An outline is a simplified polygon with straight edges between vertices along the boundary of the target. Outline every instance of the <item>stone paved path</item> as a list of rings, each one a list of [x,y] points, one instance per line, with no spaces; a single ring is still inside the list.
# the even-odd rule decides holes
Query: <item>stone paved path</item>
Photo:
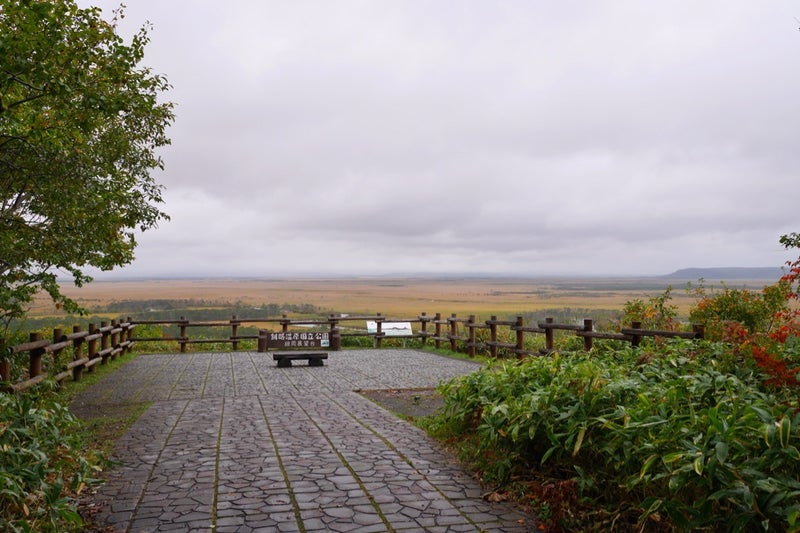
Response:
[[[477,367],[472,363],[411,350],[366,350],[332,352],[324,367],[309,367],[297,361],[292,368],[278,368],[268,355],[253,352],[143,355],[86,391],[74,404],[74,410],[100,403],[110,410],[116,404],[149,401],[153,404],[118,443],[115,455],[120,465],[108,473],[108,482],[101,487],[95,501],[102,507],[97,521],[120,532],[299,532],[347,531],[370,532],[397,531],[464,532],[473,531],[521,532],[534,530],[534,521],[507,505],[483,501],[481,487],[464,472],[426,434],[352,391],[359,389],[428,387]]]

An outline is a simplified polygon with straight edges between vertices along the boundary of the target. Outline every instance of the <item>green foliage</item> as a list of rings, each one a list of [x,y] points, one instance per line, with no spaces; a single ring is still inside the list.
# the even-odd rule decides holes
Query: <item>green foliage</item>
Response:
[[[462,455],[479,469],[486,481],[502,483],[534,474],[575,481],[582,497],[598,502],[605,510],[582,520],[575,513],[573,523],[557,525],[568,529],[609,528],[600,516],[615,516],[617,522],[645,528],[667,521],[675,528],[727,531],[797,530],[800,511],[800,413],[788,406],[793,399],[789,392],[764,387],[758,374],[743,366],[720,370],[716,357],[727,348],[719,344],[669,340],[655,354],[628,348],[528,359],[523,362],[506,362],[455,380],[441,387],[445,403],[443,414],[427,422],[428,428],[441,437],[463,439]]]
[[[787,249],[796,248],[800,248],[800,233],[793,232],[785,235],[782,235],[779,239],[780,244],[784,246]]]
[[[0,530],[14,532],[50,532],[81,531],[82,520],[76,510],[74,498],[94,482],[91,476],[100,469],[101,459],[89,453],[83,453],[76,421],[66,408],[55,401],[48,391],[40,389],[22,394],[0,393],[0,495]]]
[[[640,299],[636,299],[626,302],[623,311],[623,316],[621,322],[623,326],[630,327],[633,322],[640,322],[643,329],[663,330],[670,331],[674,330],[678,327],[677,314],[677,306],[670,305],[671,297],[672,287],[668,287],[662,294],[651,297],[647,302]]]
[[[726,325],[733,323],[737,323],[744,327],[750,334],[770,331],[777,313],[785,309],[790,285],[784,281],[765,287],[760,292],[746,289],[736,289],[723,284],[720,290],[713,289],[706,290],[702,282],[696,287],[689,286],[689,290],[698,297],[698,301],[690,310],[690,320],[694,323],[705,324],[706,337],[712,339],[724,339]]]
[[[97,8],[80,9],[73,0],[3,0],[0,4],[0,184],[0,322],[24,315],[34,294],[43,290],[69,311],[79,311],[77,304],[61,294],[55,274],[70,273],[77,285],[91,280],[83,271],[90,266],[106,270],[132,262],[136,243],[133,231],[153,228],[167,216],[156,207],[162,201],[161,190],[149,173],[163,164],[155,150],[169,143],[164,131],[173,119],[173,105],[158,100],[169,87],[167,79],[140,65],[149,36],[143,27],[127,44],[115,32],[116,18],[108,23]]]

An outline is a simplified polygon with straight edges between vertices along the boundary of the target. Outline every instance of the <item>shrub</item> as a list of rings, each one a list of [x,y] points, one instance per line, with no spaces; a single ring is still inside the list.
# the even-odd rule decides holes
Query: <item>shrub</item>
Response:
[[[670,304],[672,287],[668,287],[662,294],[651,297],[646,301],[639,299],[631,300],[626,302],[623,308],[623,315],[621,321],[622,325],[629,327],[635,322],[640,322],[643,329],[650,329],[671,331],[676,330],[679,324],[677,317],[677,306]]]
[[[429,428],[443,437],[473,436],[462,450],[463,458],[470,460],[486,481],[504,484],[511,480],[547,476],[560,482],[573,482],[580,496],[600,503],[591,518],[559,524],[555,527],[607,529],[611,520],[649,529],[657,523],[673,528],[745,531],[796,529],[800,524],[800,454],[798,450],[800,414],[788,405],[792,394],[764,387],[759,374],[743,366],[721,371],[716,357],[724,348],[718,343],[668,342],[656,354],[628,348],[596,353],[528,359],[521,363],[507,362],[452,381],[441,388],[445,402],[444,414],[428,422]],[[569,522],[570,512],[556,514]]]
[[[688,288],[699,298],[690,310],[690,320],[694,323],[704,324],[707,338],[717,340],[735,340],[730,337],[732,323],[737,324],[746,329],[748,334],[765,333],[771,331],[779,313],[786,310],[786,302],[790,288],[787,282],[780,280],[777,284],[764,287],[761,291],[731,288],[723,284],[721,289],[707,291],[703,285]]]
[[[91,475],[100,469],[101,459],[93,454],[83,452],[78,423],[65,407],[55,402],[45,387],[20,394],[0,393],[0,515],[0,531],[49,532],[79,531],[83,522],[76,510],[74,499],[93,481]]]
[[[702,286],[694,291],[701,297],[691,312],[692,319],[705,322],[708,336],[722,339],[730,343],[730,352],[747,364],[752,361],[763,373],[765,385],[776,388],[800,389],[800,309],[796,304],[800,287],[800,259],[787,262],[788,272],[775,284],[764,288],[761,292],[732,289],[724,286],[722,292],[707,294]],[[800,248],[800,235],[793,233],[781,237],[780,242],[786,248]]]

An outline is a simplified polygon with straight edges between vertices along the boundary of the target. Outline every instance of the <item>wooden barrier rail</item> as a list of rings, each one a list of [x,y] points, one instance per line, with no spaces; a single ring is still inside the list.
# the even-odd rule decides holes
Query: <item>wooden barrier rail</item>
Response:
[[[623,328],[620,333],[594,331],[593,319],[584,319],[583,324],[557,324],[551,317],[532,325],[525,325],[523,317],[518,315],[514,320],[499,320],[496,316],[479,323],[474,314],[465,319],[453,314],[445,318],[438,312],[432,317],[423,312],[418,317],[390,318],[379,313],[375,315],[331,315],[326,318],[308,319],[292,319],[285,315],[279,318],[238,318],[234,315],[229,321],[191,322],[182,317],[178,320],[140,321],[129,319],[132,324],[154,324],[179,326],[181,335],[174,337],[134,338],[138,341],[173,341],[180,345],[181,352],[186,352],[186,345],[198,343],[232,343],[232,349],[236,351],[239,341],[257,339],[259,335],[238,335],[238,328],[243,325],[274,324],[280,326],[280,331],[287,332],[290,327],[302,326],[328,329],[331,339],[331,351],[340,349],[342,337],[373,337],[375,348],[381,348],[383,341],[387,337],[382,325],[387,322],[406,322],[420,325],[410,338],[420,339],[424,345],[431,341],[437,349],[447,345],[452,352],[462,348],[473,358],[480,351],[488,351],[490,356],[497,357],[501,349],[510,351],[518,357],[549,354],[555,350],[555,331],[572,332],[583,339],[584,350],[592,350],[594,339],[605,339],[626,341],[637,347],[644,337],[660,337],[703,338],[704,332],[702,325],[692,325],[692,331],[684,332],[642,329],[640,323],[634,322],[631,328]],[[212,339],[192,339],[188,337],[188,329],[199,327],[223,327],[231,329],[231,336]],[[526,335],[545,335],[545,346],[537,351],[525,350]],[[346,327],[348,323],[374,321],[377,327],[375,332],[353,327]],[[499,341],[502,327],[514,333],[514,342]],[[489,330],[489,340],[478,341],[478,330]]]
[[[31,333],[28,342],[5,348],[5,341],[0,340],[0,382],[5,383],[4,388],[19,391],[27,389],[39,383],[51,375],[59,383],[70,377],[75,381],[80,380],[84,371],[91,372],[96,364],[103,364],[109,359],[115,359],[118,355],[130,350],[133,344],[132,333],[135,325],[129,322],[118,322],[114,319],[110,324],[102,321],[99,328],[94,324],[89,324],[88,330],[82,330],[80,326],[74,326],[72,333],[66,334],[59,328],[53,330],[52,340],[42,339],[39,333]],[[8,357],[25,352],[29,354],[27,379],[11,384],[11,367]],[[64,350],[72,347],[72,359],[63,366],[63,370],[56,372],[62,367],[58,363],[59,357]],[[46,354],[51,354],[53,368],[45,368],[44,362]]]
[[[288,331],[289,326],[329,326],[332,338],[339,319],[290,319],[285,315],[279,318],[239,318],[234,315],[229,321],[206,321],[192,322],[182,317],[178,320],[171,320],[131,321],[136,325],[162,325],[177,326],[180,334],[176,337],[136,337],[134,341],[154,341],[175,342],[179,344],[181,353],[185,353],[187,345],[196,344],[211,344],[230,343],[233,351],[238,349],[240,340],[258,340],[258,334],[249,335],[239,335],[239,328],[243,325],[278,324],[283,332]],[[223,327],[232,329],[229,337],[211,339],[203,338],[192,339],[188,335],[188,329],[193,328],[205,328],[208,327]]]
[[[430,340],[437,349],[446,344],[451,351],[462,349],[472,357],[485,351],[492,357],[498,357],[500,350],[506,350],[520,358],[533,355],[546,355],[555,351],[555,331],[572,332],[583,339],[583,349],[592,350],[594,339],[609,339],[625,341],[637,347],[644,337],[673,337],[703,339],[703,325],[693,325],[691,332],[683,332],[641,329],[641,323],[633,323],[631,328],[623,328],[620,333],[594,332],[593,320],[585,319],[582,324],[558,324],[551,318],[526,326],[521,315],[512,320],[499,320],[496,316],[479,323],[474,314],[465,319],[453,314],[444,319],[439,312],[432,317],[422,313],[418,317],[404,318],[389,318],[379,313],[373,316],[343,316],[331,315],[326,318],[310,319],[291,319],[286,315],[274,318],[232,318],[226,321],[192,322],[182,317],[178,320],[148,320],[136,321],[129,317],[123,322],[100,323],[100,327],[90,324],[87,332],[74,325],[72,334],[64,334],[61,329],[54,330],[52,340],[42,339],[36,333],[31,334],[29,342],[6,348],[0,338],[0,379],[7,389],[24,390],[40,382],[57,369],[43,369],[43,355],[50,353],[55,367],[62,351],[72,346],[72,359],[53,377],[60,382],[71,376],[76,381],[80,379],[83,372],[93,370],[94,365],[103,363],[130,349],[134,342],[153,341],[177,342],[183,354],[188,345],[206,343],[230,343],[233,351],[237,350],[242,340],[258,340],[261,349],[259,335],[241,335],[239,329],[244,325],[275,324],[283,333],[300,326],[328,330],[330,337],[330,350],[340,350],[342,337],[373,337],[375,348],[380,348],[387,335],[382,329],[385,322],[401,322],[416,323],[420,327],[409,337],[420,339],[425,346]],[[10,384],[10,362],[6,356],[25,352],[29,354],[28,376],[25,380]],[[179,327],[178,337],[133,337],[136,325],[158,325]],[[190,338],[188,332],[199,327],[230,328],[230,335],[222,338]],[[525,341],[529,335],[544,335],[544,347],[536,351],[526,350]],[[350,322],[374,321],[377,327],[374,332],[344,326]],[[515,342],[501,341],[502,328],[507,328]],[[488,330],[488,340],[479,340],[477,333],[482,330]]]

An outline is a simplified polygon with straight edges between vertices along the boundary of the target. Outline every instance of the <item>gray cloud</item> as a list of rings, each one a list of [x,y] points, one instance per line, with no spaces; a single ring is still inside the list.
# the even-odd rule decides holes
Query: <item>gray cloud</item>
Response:
[[[659,274],[687,266],[780,266],[789,256],[776,244],[779,234],[797,230],[796,179],[800,114],[795,95],[800,94],[798,10],[794,2],[622,2],[301,1],[297,2],[234,0],[229,2],[140,0],[128,7],[123,34],[149,19],[154,25],[145,63],[171,78],[178,116],[160,180],[167,186],[166,208],[174,220],[141,237],[137,263],[113,275],[202,274],[243,275],[461,271],[501,273]]]

